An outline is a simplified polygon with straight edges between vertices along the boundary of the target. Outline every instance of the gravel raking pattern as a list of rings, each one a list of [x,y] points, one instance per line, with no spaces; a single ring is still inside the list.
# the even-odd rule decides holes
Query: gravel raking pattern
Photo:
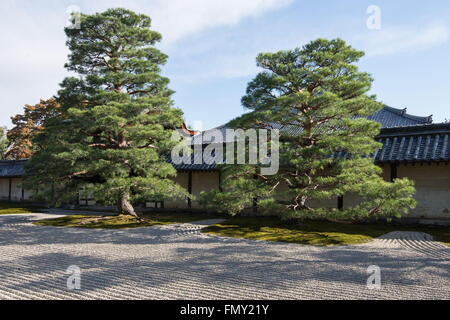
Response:
[[[446,246],[434,240],[432,236],[428,234],[419,232],[398,232],[392,232],[385,235],[375,241],[392,241],[396,242],[401,246],[407,249],[413,250],[431,258],[440,259],[450,261],[450,249]]]
[[[449,248],[435,241],[427,233],[393,232],[364,245],[332,247],[318,247],[227,238],[207,235],[200,232],[204,226],[221,222],[213,220],[196,223],[156,226],[147,228],[124,230],[102,230],[32,226],[32,220],[57,217],[53,215],[32,214],[0,217],[0,299],[276,299],[450,299],[450,269]],[[77,265],[81,270],[81,290],[70,291],[67,287],[67,267]],[[380,266],[382,289],[376,290],[366,288],[369,275],[366,271],[370,265]]]

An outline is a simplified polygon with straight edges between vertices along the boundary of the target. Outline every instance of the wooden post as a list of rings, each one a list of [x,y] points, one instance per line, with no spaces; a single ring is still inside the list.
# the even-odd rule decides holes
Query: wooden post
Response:
[[[343,196],[339,196],[338,199],[338,209],[342,211],[344,208],[344,198]]]
[[[258,200],[257,198],[253,198],[253,203],[252,207],[253,209],[253,213],[255,213],[256,214],[258,210],[257,209],[258,204]],[[255,179],[255,180],[259,178],[255,175],[254,175],[253,179]]]
[[[222,179],[222,170],[220,170],[219,173],[219,191],[222,192],[223,192],[222,183],[223,179],[222,181],[223,177]]]
[[[393,162],[390,166],[390,178],[391,176],[390,181],[393,182],[394,182],[394,180],[398,178],[397,171],[397,165],[394,163]]]
[[[191,196],[193,191],[192,185],[192,182],[193,178],[192,171],[189,171],[188,176],[188,192]],[[188,208],[191,209],[192,207],[192,200],[189,196],[188,201]]]
[[[12,178],[9,178],[9,194],[8,199],[10,203],[12,200]]]
[[[253,213],[257,213],[258,209],[257,211],[258,202],[257,198],[253,198]]]

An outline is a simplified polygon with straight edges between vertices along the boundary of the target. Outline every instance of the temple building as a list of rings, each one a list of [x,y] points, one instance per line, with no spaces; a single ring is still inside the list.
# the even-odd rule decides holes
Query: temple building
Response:
[[[417,207],[409,212],[408,217],[421,218],[450,219],[450,123],[433,124],[432,117],[422,117],[409,115],[405,109],[397,109],[387,106],[368,118],[382,124],[381,133],[375,138],[384,146],[374,154],[373,159],[376,164],[383,168],[383,176],[387,180],[406,177],[415,182]],[[147,202],[147,206],[183,209],[202,209],[198,201],[201,192],[220,188],[221,172],[215,164],[207,164],[201,158],[198,162],[194,159],[191,164],[174,165],[178,172],[176,181],[193,195],[195,200],[188,199],[175,201],[168,199],[162,203]],[[31,194],[21,187],[21,178],[24,173],[25,160],[17,161],[0,161],[0,200],[7,201],[25,201],[30,199]],[[354,205],[357,200],[351,197],[344,197],[339,199],[331,199],[323,205],[341,207]],[[95,201],[85,194],[80,192],[79,205],[94,205]],[[227,126],[221,126],[215,130],[225,131]],[[208,130],[202,134],[208,135]],[[206,145],[209,141],[203,141]]]

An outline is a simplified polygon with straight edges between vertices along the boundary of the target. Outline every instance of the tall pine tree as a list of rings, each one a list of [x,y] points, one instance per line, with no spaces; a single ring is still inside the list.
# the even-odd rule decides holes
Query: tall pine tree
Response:
[[[28,176],[25,183],[30,187],[43,186],[36,191],[36,197],[43,197],[54,204],[73,200],[82,186],[88,186],[97,200],[107,204],[116,204],[119,213],[137,216],[133,206],[134,202],[149,200],[160,201],[168,197],[186,196],[186,191],[172,181],[177,172],[166,160],[166,156],[176,143],[170,139],[174,130],[182,126],[182,111],[174,107],[171,98],[173,92],[168,87],[169,80],[161,75],[161,66],[167,61],[167,56],[156,48],[155,44],[161,40],[161,35],[151,29],[151,19],[147,16],[118,8],[91,15],[81,14],[80,28],[66,28],[67,44],[70,50],[69,61],[66,65],[67,70],[77,73],[78,77],[65,78],[56,99],[61,105],[61,117],[48,119],[44,124],[45,130],[34,138],[32,142],[40,145],[41,149],[34,154],[27,168]]]
[[[260,54],[257,58],[257,65],[265,70],[249,83],[246,94],[241,101],[250,112],[230,122],[231,127],[244,129],[255,128],[280,129],[280,170],[275,176],[261,175],[258,165],[224,165],[223,191],[204,195],[206,200],[212,200],[213,206],[236,213],[251,205],[258,199],[259,209],[271,212],[283,212],[286,217],[295,217],[353,219],[383,216],[388,217],[397,216],[415,205],[413,183],[403,178],[391,183],[383,180],[380,168],[373,163],[371,155],[382,146],[373,139],[380,132],[380,125],[365,118],[382,108],[382,104],[376,101],[375,97],[367,95],[373,80],[369,74],[358,70],[356,64],[364,53],[353,48],[340,39],[331,40],[319,39],[294,50]],[[343,210],[337,210],[337,198],[346,195],[359,196],[360,202]],[[323,207],[324,200],[334,199],[335,207]]]

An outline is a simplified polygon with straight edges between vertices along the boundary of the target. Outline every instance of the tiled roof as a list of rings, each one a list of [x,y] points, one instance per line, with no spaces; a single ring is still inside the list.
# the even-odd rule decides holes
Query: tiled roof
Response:
[[[0,161],[0,177],[4,177],[8,178],[13,177],[19,177],[23,176],[25,172],[24,170],[24,166],[27,160],[20,160],[10,161],[4,160],[6,161]]]
[[[383,128],[387,128],[400,127],[430,124],[432,123],[432,116],[425,117],[415,116],[407,114],[407,109],[398,109],[386,106],[372,115],[368,117],[369,120],[380,122]]]
[[[386,128],[393,128],[431,124],[432,122],[432,116],[428,116],[424,117],[411,115],[407,114],[407,109],[398,109],[387,106],[383,106],[385,107],[372,115],[366,118],[380,123],[383,129]],[[222,142],[226,143],[235,141],[232,139],[227,139],[226,130],[229,128],[225,125],[209,130],[203,132],[203,140],[198,139],[200,134],[194,137],[198,138],[192,140],[192,144],[207,144],[213,142],[213,138],[208,138],[204,135],[212,134],[214,130],[220,132],[224,140]],[[300,134],[302,130],[302,127],[292,126],[282,128],[280,125],[274,124],[271,126],[275,129],[278,129],[285,134],[291,136]]]
[[[450,162],[450,123],[442,123],[440,124],[425,124],[400,127],[382,128],[380,135],[375,139],[383,144],[382,148],[376,152],[373,158],[375,162],[379,164],[399,162]],[[216,170],[215,165],[199,164],[193,165],[185,164],[180,166],[175,166],[177,170],[194,171],[207,171]],[[345,153],[337,153],[332,157],[339,158],[350,156]],[[195,158],[200,159],[199,153]]]
[[[432,120],[428,117],[417,117],[399,113],[399,109],[394,109],[387,107],[374,115],[372,120],[384,121],[384,127],[379,135],[376,139],[384,145],[374,156],[375,163],[410,162],[450,162],[450,123],[434,124],[427,124]],[[206,164],[201,158],[201,153],[193,153],[191,156],[191,164],[171,164],[179,171],[212,171],[217,170],[216,164]],[[20,160],[18,161],[0,161],[0,177],[21,177],[24,173],[24,165],[27,160]],[[217,128],[225,134],[226,127],[224,126]],[[336,154],[335,157],[345,157],[345,154]],[[402,126],[395,125],[405,124]]]
[[[229,139],[227,139],[227,129],[231,129],[226,125],[222,125],[222,126],[208,130],[204,131],[200,134],[198,134],[192,138],[191,143],[193,145],[204,144],[208,144],[216,142],[217,143],[224,143],[233,142],[235,138]],[[219,141],[213,139],[217,139],[217,137],[212,138],[207,136],[212,135],[216,133],[220,133],[220,136],[224,139]]]
[[[373,156],[375,163],[381,164],[385,163],[402,162],[450,162],[450,123],[443,123],[441,124],[425,124],[400,127],[383,128],[376,140],[382,143],[383,147]],[[216,170],[216,165],[205,164],[186,164],[173,166],[178,170],[191,171],[207,171]],[[343,158],[349,155],[345,153],[338,153],[333,156],[336,158]],[[196,153],[195,158],[198,162],[201,157],[201,154]]]
[[[203,159],[203,157],[202,152],[192,152],[191,157],[190,164],[183,164],[185,163],[180,164],[176,164],[175,165],[171,158],[172,157],[168,157],[168,162],[171,163],[174,168],[178,171],[213,171],[217,170],[215,162],[214,164],[207,164]]]
[[[445,124],[436,124],[408,127],[383,129],[377,140],[384,145],[374,156],[374,162],[379,163],[408,162],[445,162],[450,161],[450,123]]]

